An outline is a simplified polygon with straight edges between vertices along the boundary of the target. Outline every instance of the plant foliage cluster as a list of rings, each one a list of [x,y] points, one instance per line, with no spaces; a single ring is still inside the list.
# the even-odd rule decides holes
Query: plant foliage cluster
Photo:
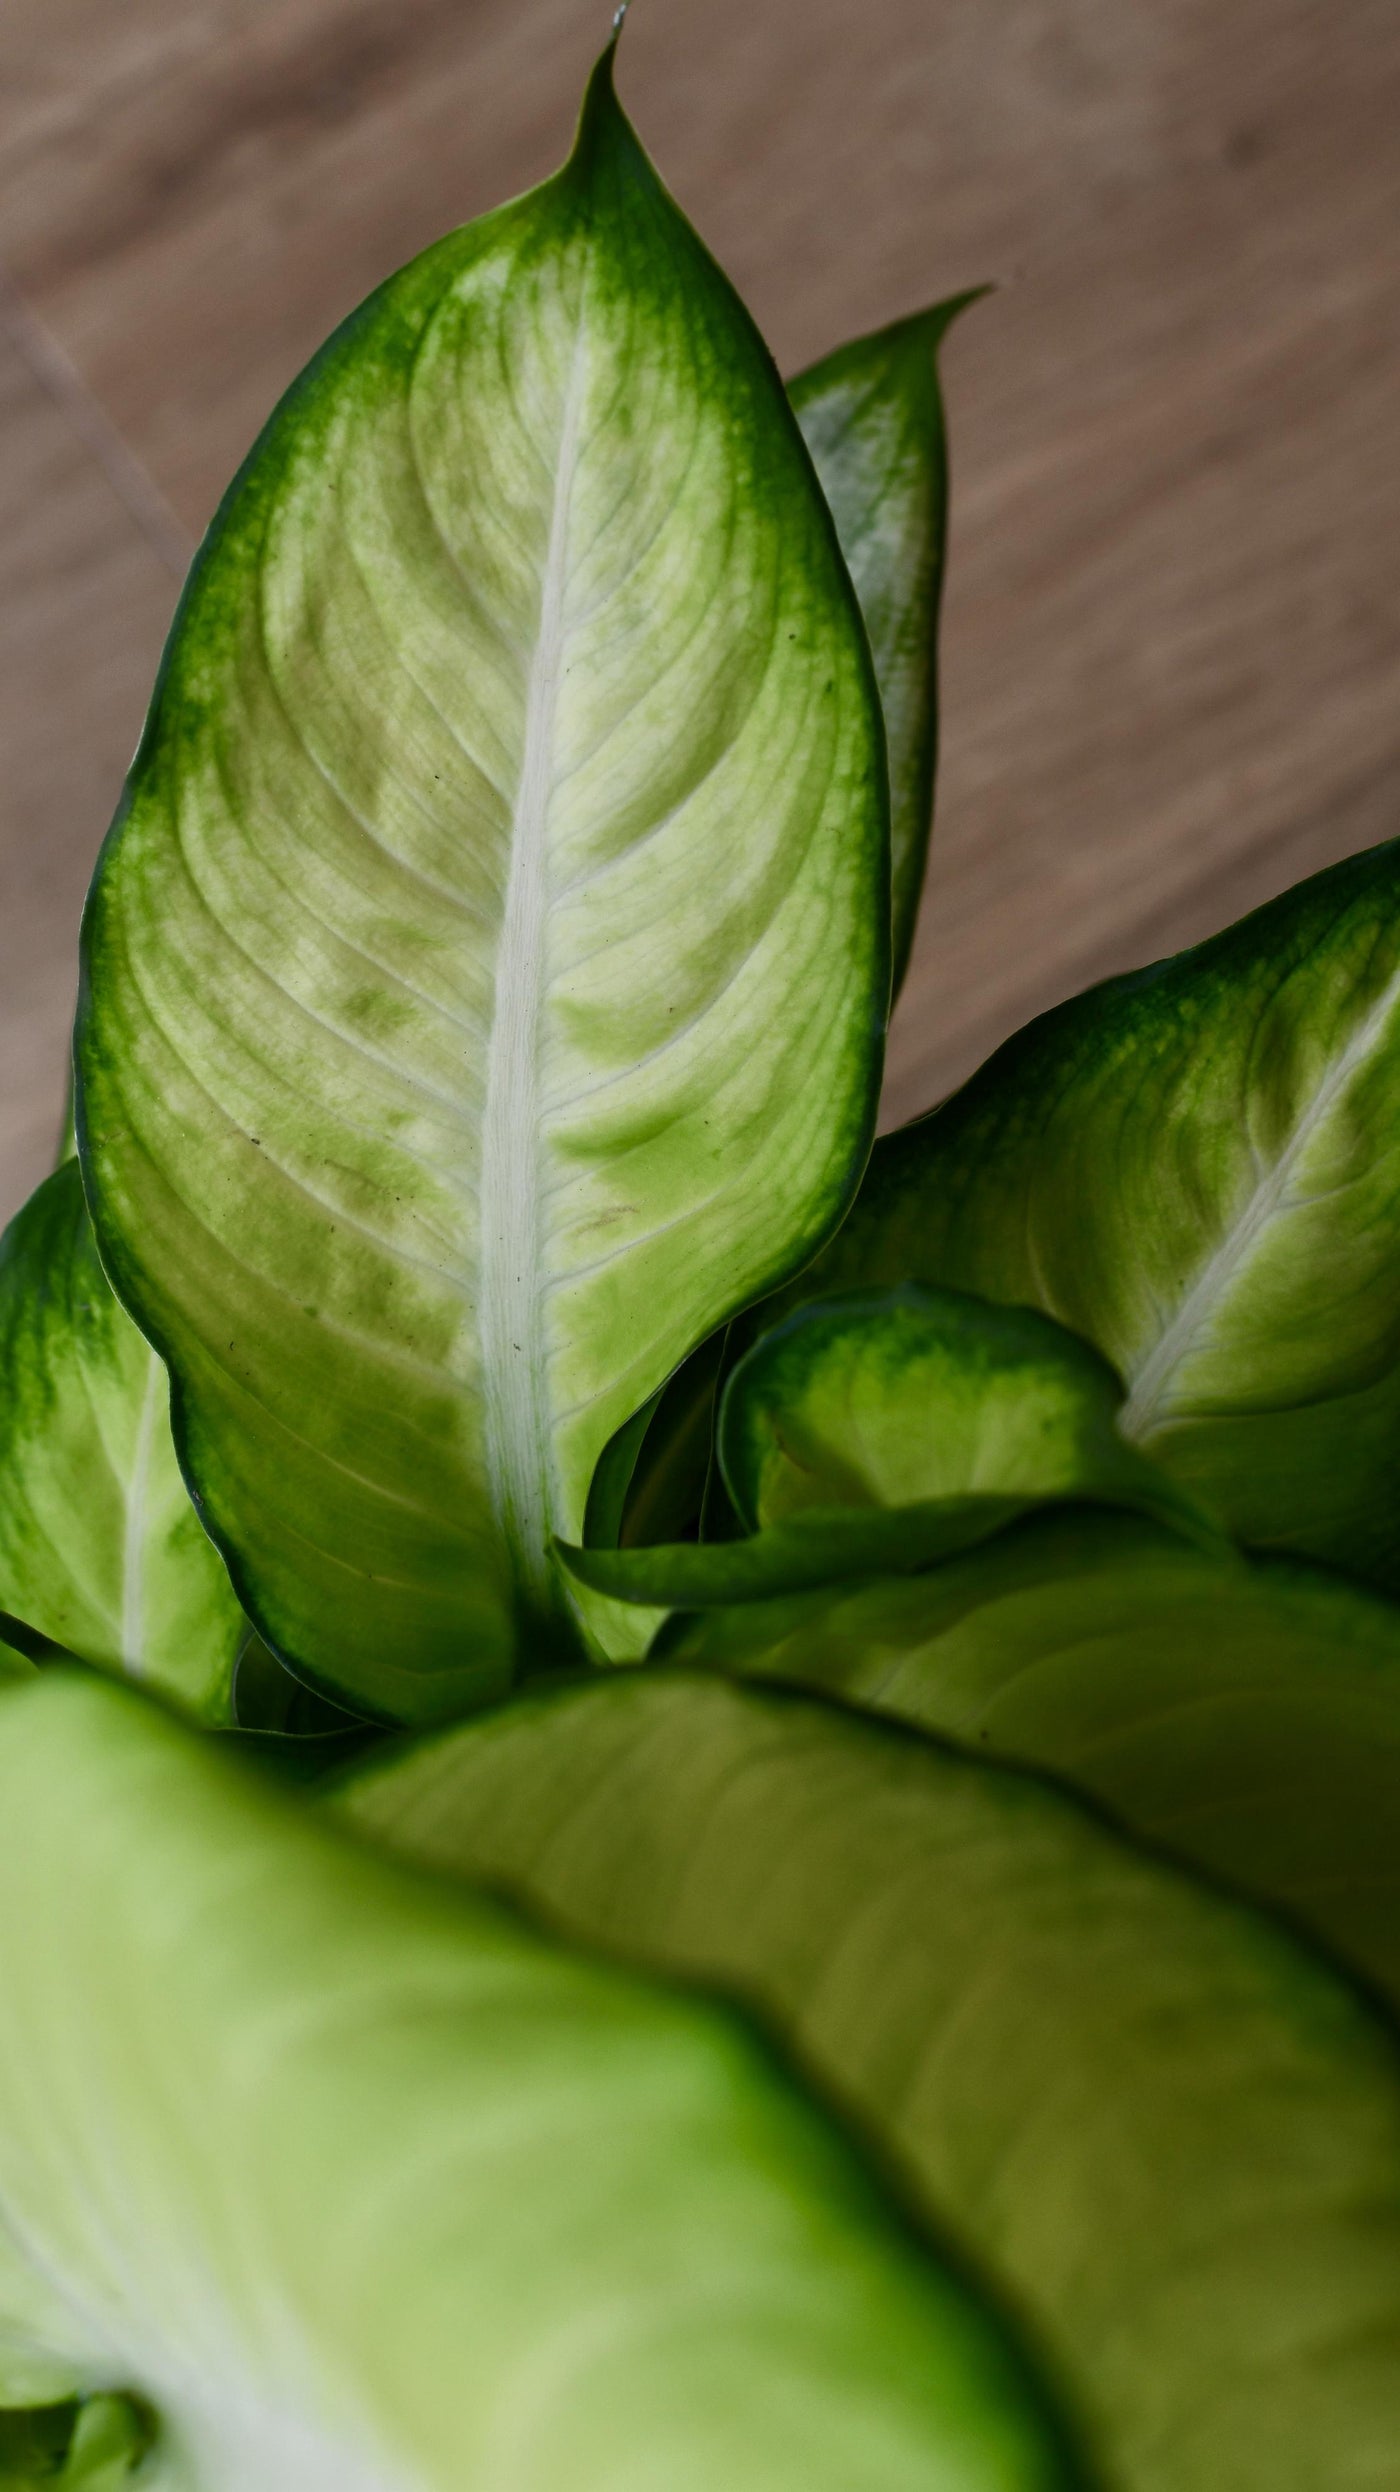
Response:
[[[118,2492],[1377,2492],[1400,2485],[1400,853],[1388,846],[1324,873],[1192,953],[1087,993],[1023,1031],[945,1106],[871,1147],[889,1001],[909,952],[931,812],[947,473],[936,354],[956,301],[844,348],[784,392],[749,318],[653,173],[616,102],[606,55],[559,175],[416,259],[340,330],[271,418],[196,561],[85,919],[74,1146],[0,1249],[0,2484]]]

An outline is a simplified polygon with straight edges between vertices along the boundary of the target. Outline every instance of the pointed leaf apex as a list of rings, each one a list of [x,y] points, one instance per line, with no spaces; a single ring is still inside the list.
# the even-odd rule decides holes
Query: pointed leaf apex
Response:
[[[593,67],[586,86],[568,169],[581,171],[587,168],[604,131],[624,118],[616,93],[614,67],[621,29],[615,20],[613,32]]]

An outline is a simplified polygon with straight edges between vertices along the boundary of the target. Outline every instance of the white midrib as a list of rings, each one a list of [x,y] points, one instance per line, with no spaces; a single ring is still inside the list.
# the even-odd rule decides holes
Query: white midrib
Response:
[[[584,368],[584,324],[581,310],[562,412],[552,508],[537,627],[527,687],[521,772],[514,810],[512,848],[495,974],[495,1013],[489,1046],[482,1134],[480,1323],[487,1467],[497,1518],[527,1582],[544,1594],[549,1578],[550,1499],[547,1401],[539,1285],[538,1060],[548,898],[548,811],[554,780],[555,725],[564,658],[569,515],[576,469]]]
[[[165,1378],[164,1367],[154,1351],[149,1353],[146,1384],[138,1420],[131,1469],[125,1488],[125,1525],[123,1545],[121,1646],[123,1668],[131,1676],[142,1676],[145,1662],[145,1558],[151,1461]]]
[[[1302,1154],[1380,1038],[1400,998],[1400,972],[1396,973],[1320,1084],[1275,1162],[1258,1184],[1218,1248],[1212,1254],[1134,1378],[1117,1423],[1124,1434],[1138,1442],[1150,1434],[1159,1419],[1162,1400],[1177,1369],[1273,1219],[1278,1215]]]

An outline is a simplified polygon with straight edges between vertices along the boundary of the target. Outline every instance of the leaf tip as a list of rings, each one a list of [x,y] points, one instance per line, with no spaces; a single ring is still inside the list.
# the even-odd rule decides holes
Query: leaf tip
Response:
[[[620,20],[626,11],[619,9],[610,37],[593,66],[586,84],[575,139],[564,173],[587,178],[609,135],[616,133],[619,124],[627,127],[615,86],[615,59],[621,32]]]

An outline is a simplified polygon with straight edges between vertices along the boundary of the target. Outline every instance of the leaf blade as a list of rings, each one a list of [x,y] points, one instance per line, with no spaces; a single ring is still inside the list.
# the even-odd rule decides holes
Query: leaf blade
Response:
[[[1390,2352],[1400,2291],[1400,2059],[1394,2029],[1266,1919],[1142,1855],[1061,1789],[858,1717],[763,1690],[645,1672],[526,1702],[412,1748],[341,1795],[352,1821],[435,1869],[492,1877],[624,1959],[724,1983],[761,2002],[814,2071],[897,2151],[923,2196],[1027,2311],[1091,2427],[1109,2478],[1133,2492],[1255,2492],[1315,2480],[1360,2487],[1393,2440],[1399,2386]]]
[[[1400,1611],[1359,1586],[1289,1561],[1231,1562],[1130,1520],[1086,1514],[1027,1518],[1003,1534],[989,1552],[958,1555],[914,1583],[870,1582],[830,1594],[669,1620],[653,1652],[681,1665],[798,1684],[1066,1778],[1148,1839],[1288,1915],[1400,2006]]]
[[[0,2056],[0,2213],[30,2260],[36,2324],[78,2376],[119,2373],[152,2407],[177,2481],[293,2492],[330,2483],[364,2492],[484,2492],[509,2480],[589,2492],[623,2481],[893,2492],[932,2479],[957,2492],[1048,2492],[1078,2480],[1033,2385],[960,2280],[923,2255],[855,2162],[736,2019],[565,1953],[498,1906],[403,1874],[239,1772],[124,1689],[54,1674],[0,1703],[0,1977],[10,2009]]]
[[[732,1370],[723,1391],[717,1435],[720,1468],[745,1537],[620,1549],[560,1546],[571,1573],[600,1593],[638,1604],[710,1608],[771,1598],[873,1574],[912,1575],[982,1543],[1037,1506],[1096,1503],[1142,1513],[1214,1552],[1225,1545],[1213,1520],[1118,1433],[1122,1384],[1092,1347],[1031,1309],[998,1307],[965,1292],[908,1285],[814,1299],[760,1336]]]
[[[750,1531],[816,1505],[895,1506],[954,1496],[1082,1497],[1131,1506],[1189,1535],[1218,1544],[1219,1532],[1120,1433],[1124,1391],[1118,1377],[1091,1346],[1033,1309],[996,1306],[969,1293],[909,1283],[883,1291],[856,1291],[813,1300],[764,1334],[733,1370],[724,1390],[718,1453],[731,1498]]]
[[[40,1187],[0,1240],[0,1609],[40,1638],[98,1667],[150,1681],[203,1721],[228,1721],[232,1673],[246,1626],[222,1561],[203,1530],[178,1469],[168,1418],[168,1383],[163,1365],[113,1295],[100,1263],[75,1162],[69,1159]]]
[[[887,805],[876,693],[854,599],[787,405],[748,320],[653,175],[613,99],[607,67],[595,77],[574,157],[553,183],[435,248],[370,299],[292,392],[233,492],[177,622],[149,730],[87,911],[79,1140],[108,1263],[176,1375],[184,1454],[261,1632],[298,1667],[367,1710],[410,1719],[458,1709],[505,1684],[521,1608],[562,1631],[549,1532],[579,1530],[592,1466],[608,1437],[735,1304],[803,1260],[843,1208],[872,1129],[889,961],[876,895],[887,871]],[[280,1490],[253,1528],[260,1476]]]
[[[1191,952],[1092,990],[1031,1024],[940,1110],[880,1142],[847,1225],[809,1273],[756,1320],[771,1323],[794,1296],[907,1278],[979,1289],[996,1299],[1039,1306],[1096,1343],[1127,1380],[1131,1434],[1249,1545],[1316,1558],[1393,1588],[1400,1584],[1400,1526],[1388,1483],[1400,1441],[1400,1386],[1391,1231],[1400,1173],[1393,1137],[1400,1125],[1400,849],[1394,842],[1325,871]]]
[[[793,379],[788,390],[833,517],[869,634],[887,733],[891,790],[892,990],[897,996],[907,966],[924,878],[932,821],[938,738],[937,634],[946,554],[948,487],[946,423],[938,371],[938,351],[953,320],[991,289],[979,286],[845,345]]]

